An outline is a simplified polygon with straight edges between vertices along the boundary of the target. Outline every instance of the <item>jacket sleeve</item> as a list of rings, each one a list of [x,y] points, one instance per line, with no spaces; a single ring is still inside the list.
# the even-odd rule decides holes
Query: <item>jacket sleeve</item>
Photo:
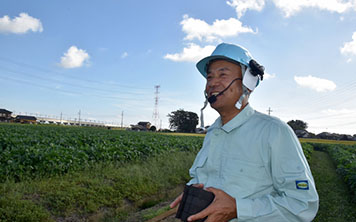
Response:
[[[208,153],[210,140],[210,133],[206,133],[208,134],[205,136],[202,148],[199,150],[198,154],[197,154],[192,166],[189,171],[189,174],[192,179],[186,184],[189,185],[195,184],[199,183],[203,183],[206,182],[207,175],[200,175],[200,177],[198,177],[197,172],[196,173],[197,168],[201,168],[205,163],[208,157]]]
[[[312,221],[318,211],[319,200],[314,181],[308,164],[298,139],[295,135],[293,131],[288,125],[284,124],[276,124],[271,127],[268,146],[269,146],[269,165],[268,167],[272,177],[274,192],[256,199],[236,199],[238,215],[238,221],[271,221],[275,222],[282,221]]]

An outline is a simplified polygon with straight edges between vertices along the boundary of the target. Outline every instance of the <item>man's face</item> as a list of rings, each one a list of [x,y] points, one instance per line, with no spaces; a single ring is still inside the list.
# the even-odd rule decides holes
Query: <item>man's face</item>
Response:
[[[216,60],[211,63],[208,68],[207,73],[206,93],[208,94],[208,97],[215,95],[224,90],[234,79],[238,78],[242,78],[241,69],[239,65],[229,62],[225,60]],[[241,80],[237,80],[221,95],[217,97],[217,101],[210,105],[213,108],[218,111],[229,111],[229,109],[234,109],[236,103],[242,94],[242,84]]]

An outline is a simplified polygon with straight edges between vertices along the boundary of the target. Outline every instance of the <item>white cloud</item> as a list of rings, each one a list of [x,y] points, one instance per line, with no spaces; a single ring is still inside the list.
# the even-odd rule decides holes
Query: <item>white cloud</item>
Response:
[[[81,67],[84,63],[84,62],[89,60],[90,56],[89,55],[85,50],[81,49],[79,49],[75,46],[71,46],[61,59],[61,61],[60,66],[64,68],[76,68]]]
[[[194,44],[195,43],[190,43],[188,46],[183,49],[183,52],[179,53],[171,54],[167,54],[163,57],[166,59],[167,59],[178,62],[188,61],[189,62],[196,62],[201,59],[207,56],[211,55],[211,54],[215,48],[215,46],[208,45],[208,46],[203,47],[203,48],[198,45]]]
[[[19,16],[14,18],[15,19],[10,19],[9,16],[5,15],[4,17],[0,18],[0,33],[8,33],[23,34],[31,30],[31,31],[36,32],[42,32],[43,30],[42,24],[40,20],[30,16],[26,13],[20,13]]]
[[[303,87],[309,88],[318,92],[321,92],[332,91],[336,88],[336,84],[332,81],[311,76],[312,75],[307,75],[309,76],[294,76],[294,80],[295,80],[297,84]]]
[[[234,8],[235,8],[238,18],[241,18],[248,9],[251,10],[255,10],[260,11],[264,8],[265,2],[265,0],[229,0],[231,1],[227,1],[227,4]]]
[[[352,36],[352,41],[344,43],[344,46],[341,48],[340,49],[341,54],[345,55],[346,56],[352,56],[356,55],[356,32],[354,32]],[[351,62],[351,58],[348,58],[347,63]]]
[[[332,12],[342,13],[354,7],[354,5],[351,1],[335,0],[299,0],[295,1],[287,0],[273,0],[274,4],[283,11],[286,17],[292,16],[300,11],[304,8],[315,8]]]
[[[185,40],[192,40],[197,39],[200,41],[208,41],[206,42],[219,41],[220,38],[237,36],[241,33],[255,33],[251,28],[242,26],[242,23],[238,20],[234,18],[231,18],[227,20],[215,20],[213,24],[211,25],[202,20],[198,19],[191,18],[187,15],[184,15],[182,20],[180,24],[182,25],[182,29],[186,34]]]
[[[128,55],[127,51],[126,53],[125,51],[121,56],[122,59],[127,57]]]
[[[276,7],[283,11],[285,17],[289,17],[299,12],[305,8],[315,8],[332,12],[343,13],[350,9],[356,9],[356,2],[353,0],[343,1],[345,0],[272,0]],[[235,9],[238,17],[241,18],[247,10],[253,10],[260,11],[264,8],[266,0],[231,0],[226,3]]]
[[[266,79],[267,81],[267,79],[271,79],[276,77],[276,75],[274,74],[270,74],[265,72],[263,76],[265,80]]]

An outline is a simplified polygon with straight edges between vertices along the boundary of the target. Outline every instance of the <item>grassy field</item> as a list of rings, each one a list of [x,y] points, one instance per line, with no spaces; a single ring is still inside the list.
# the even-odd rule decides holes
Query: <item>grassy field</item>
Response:
[[[129,215],[142,209],[148,208],[165,200],[174,198],[181,191],[175,188],[189,180],[187,170],[195,157],[195,153],[189,152],[174,152],[160,155],[147,160],[123,165],[112,165],[100,164],[87,170],[49,178],[37,179],[15,183],[10,181],[0,184],[0,221],[4,222],[27,221],[119,221],[125,220]]]

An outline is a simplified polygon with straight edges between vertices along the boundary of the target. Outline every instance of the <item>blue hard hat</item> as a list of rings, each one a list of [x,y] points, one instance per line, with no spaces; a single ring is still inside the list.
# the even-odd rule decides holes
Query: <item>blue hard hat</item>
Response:
[[[248,51],[248,50],[241,46],[230,44],[224,43],[220,43],[215,49],[211,55],[199,61],[196,65],[197,68],[202,75],[206,78],[207,76],[207,65],[213,60],[220,59],[233,61],[246,66],[247,67],[249,67],[249,63],[252,58],[251,54]]]

